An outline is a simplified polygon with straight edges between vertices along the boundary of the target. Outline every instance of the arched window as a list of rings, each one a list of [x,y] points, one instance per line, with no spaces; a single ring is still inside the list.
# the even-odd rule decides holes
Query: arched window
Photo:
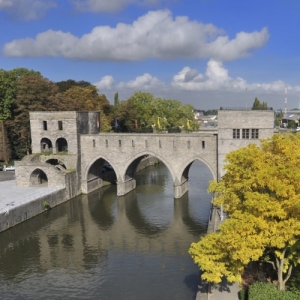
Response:
[[[53,151],[52,147],[52,143],[50,139],[46,138],[42,138],[41,141],[41,153],[47,152],[51,152]]]
[[[64,138],[58,138],[56,142],[56,151],[59,152],[68,152],[68,144],[66,139]]]

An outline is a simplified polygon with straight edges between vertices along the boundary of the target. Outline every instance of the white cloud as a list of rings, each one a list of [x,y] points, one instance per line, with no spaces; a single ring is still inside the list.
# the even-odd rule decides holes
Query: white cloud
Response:
[[[31,20],[36,19],[44,15],[44,14],[48,9],[56,7],[56,2],[53,0],[0,0],[0,10],[2,10],[6,12],[10,17],[20,19],[27,20]]]
[[[147,73],[145,73],[141,76],[139,76],[135,78],[135,79],[128,82],[121,82],[118,84],[118,88],[126,89],[141,90],[152,90],[161,89],[165,87],[165,84],[157,78],[152,76]]]
[[[280,80],[269,83],[248,83],[243,79],[239,77],[235,78],[231,78],[228,73],[228,70],[224,68],[222,63],[211,59],[207,64],[205,74],[201,74],[196,70],[189,67],[185,67],[177,74],[173,78],[171,84],[174,87],[181,90],[198,91],[226,91],[245,92],[246,89],[250,91],[257,92],[278,92],[283,91],[286,86],[284,82]]]
[[[172,1],[173,0],[108,0],[71,0],[77,11],[103,12],[115,12],[119,11],[123,9],[127,6],[133,4],[143,6],[156,6],[160,4],[161,3]]]
[[[98,88],[98,90],[102,91],[100,90],[109,90],[114,88],[114,78],[112,76],[108,75],[107,75],[103,77],[102,76],[101,80],[93,84]]]
[[[249,55],[249,51],[263,46],[267,42],[269,34],[266,28],[258,32],[247,33],[239,32],[234,39],[230,40],[228,36],[223,35],[223,31],[211,24],[205,24],[190,20],[186,17],[173,17],[170,11],[166,10],[149,11],[131,24],[118,23],[115,28],[108,26],[97,26],[90,32],[79,38],[68,32],[48,30],[39,34],[34,38],[26,38],[12,41],[4,45],[3,52],[6,56],[15,57],[37,57],[42,56],[63,57],[71,59],[110,61],[138,61],[152,58],[159,59],[192,58],[212,58],[223,61],[237,59]]]

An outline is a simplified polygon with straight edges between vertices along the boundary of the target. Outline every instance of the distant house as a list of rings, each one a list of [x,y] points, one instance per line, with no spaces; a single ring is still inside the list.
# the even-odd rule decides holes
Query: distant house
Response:
[[[299,120],[300,116],[297,114],[288,114],[282,118],[281,123],[281,127],[287,128],[290,127],[293,122],[295,122],[298,127],[299,125]]]
[[[199,125],[200,124],[202,128],[205,127],[217,127],[218,123],[217,115],[210,115],[204,116],[205,115],[201,116],[198,120]]]

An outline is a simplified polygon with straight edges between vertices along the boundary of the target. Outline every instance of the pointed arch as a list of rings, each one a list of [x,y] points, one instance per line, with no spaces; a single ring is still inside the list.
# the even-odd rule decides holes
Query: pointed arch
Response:
[[[166,166],[170,173],[172,177],[173,183],[175,180],[175,173],[173,169],[170,165],[165,159],[165,158],[158,154],[151,151],[142,151],[134,155],[129,158],[127,163],[124,167],[122,171],[124,178],[123,178],[125,181],[126,177],[132,177],[138,164],[144,156],[151,156],[155,157],[161,161]]]
[[[184,162],[183,167],[181,170],[181,173],[179,178],[181,178],[181,182],[188,180],[188,176],[189,170],[192,164],[195,160],[198,160],[206,165],[211,172],[213,176],[214,180],[217,180],[217,175],[214,170],[212,166],[205,160],[202,158],[198,156],[195,156],[191,158]]]
[[[116,180],[116,178],[114,174],[107,176],[105,176],[106,169],[103,167],[105,162],[109,163],[112,166],[108,160],[107,160],[102,156],[98,156],[92,160],[86,168],[84,172],[84,180],[86,180],[86,187],[87,193],[103,187],[103,179],[104,177],[106,182],[107,181],[113,184]]]

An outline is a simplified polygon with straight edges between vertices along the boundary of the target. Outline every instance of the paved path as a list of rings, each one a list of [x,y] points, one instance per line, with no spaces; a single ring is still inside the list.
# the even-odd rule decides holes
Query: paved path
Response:
[[[6,180],[0,182],[0,213],[6,213],[13,207],[27,203],[37,199],[41,197],[52,193],[61,189],[62,188],[54,188],[56,187],[51,188],[43,186],[35,187],[22,187],[16,186],[15,180]],[[15,174],[12,174],[12,178],[13,176]]]
[[[240,290],[239,283],[228,283],[225,279],[219,284],[210,286],[210,293],[209,288],[207,284],[200,283],[198,287],[198,291],[196,296],[196,300],[239,300],[238,294]],[[220,213],[218,210],[214,210],[212,216],[211,220],[209,221],[207,233],[210,233],[217,230],[219,225],[224,221],[220,219]]]

